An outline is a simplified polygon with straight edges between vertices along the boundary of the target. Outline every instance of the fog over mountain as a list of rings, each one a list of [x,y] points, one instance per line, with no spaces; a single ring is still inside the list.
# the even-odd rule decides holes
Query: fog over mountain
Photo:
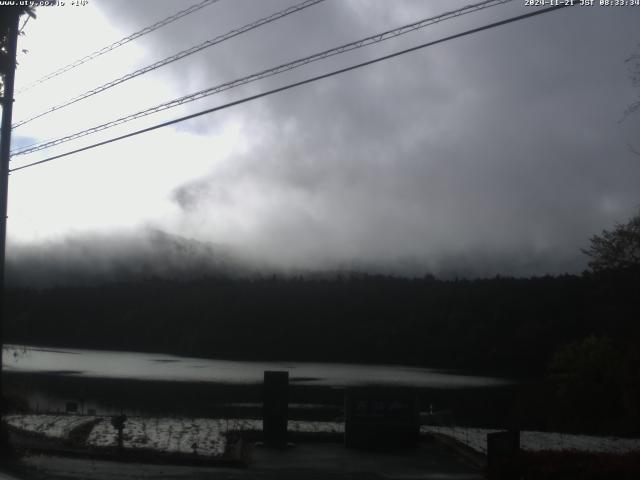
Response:
[[[189,279],[213,275],[236,276],[259,272],[256,268],[249,269],[245,261],[236,256],[227,248],[207,244],[147,228],[143,235],[128,233],[102,235],[94,234],[78,235],[45,244],[24,244],[9,246],[10,255],[7,261],[7,281],[10,286],[48,287],[70,285],[96,285],[108,282],[144,280],[154,278]]]
[[[524,255],[522,251],[514,252],[512,257],[479,252],[440,258],[430,264],[415,258],[394,258],[368,262],[358,261],[344,262],[318,261],[300,262],[287,266],[276,262],[268,263],[259,256],[246,254],[224,245],[209,244],[149,228],[141,231],[105,235],[91,234],[79,235],[45,243],[9,245],[6,270],[8,286],[43,288],[72,285],[97,285],[113,282],[142,281],[152,279],[166,279],[189,280],[203,277],[260,278],[274,275],[288,277],[301,276],[309,278],[361,273],[416,277],[432,275],[442,279],[467,278],[485,278],[497,275],[518,277],[536,275],[576,273],[585,268],[586,263],[583,256],[558,255],[554,258],[531,251]]]
[[[581,252],[591,235],[628,219],[640,205],[640,161],[638,139],[640,115],[633,114],[622,120],[625,109],[639,97],[626,60],[640,49],[640,8],[569,8],[467,37],[204,117],[43,168],[40,172],[15,174],[15,237],[9,252],[10,282],[48,284],[84,275],[99,278],[134,275],[183,276],[215,271],[236,274],[363,271],[409,276],[431,274],[445,278],[580,273],[587,265]],[[328,1],[160,69],[127,88],[91,100],[96,115],[139,98],[133,91],[176,97],[406,23],[467,4],[462,1]],[[430,27],[377,46],[355,51],[188,105],[167,114],[167,118],[189,113],[531,10],[518,1]],[[284,0],[264,1],[221,1],[138,42],[134,64],[142,66],[293,4]],[[96,1],[97,14],[124,33],[137,30],[177,10],[173,0]],[[47,217],[28,202],[40,174],[43,196],[51,182],[75,197],[66,203],[54,192],[46,197],[57,217],[44,232]],[[16,140],[49,136],[52,125],[38,129],[19,131]],[[46,14],[29,25],[34,31],[46,22]],[[103,178],[125,172],[112,181],[118,196]],[[117,75],[109,69],[103,80]]]

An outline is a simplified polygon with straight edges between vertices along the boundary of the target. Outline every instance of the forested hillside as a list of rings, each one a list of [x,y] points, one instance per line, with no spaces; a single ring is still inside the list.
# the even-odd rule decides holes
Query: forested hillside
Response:
[[[622,349],[640,339],[637,273],[629,272],[523,279],[499,278],[481,280],[440,281],[433,278],[411,279],[356,274],[325,277],[278,277],[239,279],[209,277],[190,281],[147,280],[139,282],[113,283],[97,287],[62,287],[42,290],[16,289],[7,292],[6,342],[72,347],[164,352],[195,356],[242,359],[268,359],[398,363],[510,373],[521,375],[542,374],[557,348],[592,335],[608,337]]]

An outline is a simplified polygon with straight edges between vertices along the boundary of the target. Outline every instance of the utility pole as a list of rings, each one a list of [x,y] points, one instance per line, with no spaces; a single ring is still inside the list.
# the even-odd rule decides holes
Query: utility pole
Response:
[[[8,200],[8,186],[12,115],[17,46],[17,42],[19,31],[19,18],[21,14],[26,13],[32,14],[28,7],[12,6],[0,7],[0,57],[0,73],[3,79],[3,95],[0,101],[2,105],[2,120],[0,132],[0,417],[4,415],[4,391],[2,379],[2,352],[4,344],[3,332],[4,324],[5,298],[5,263],[6,227]],[[4,443],[6,439],[6,432],[1,432],[0,442]],[[0,445],[2,453],[6,452],[6,445]],[[0,429],[5,429],[1,425]]]

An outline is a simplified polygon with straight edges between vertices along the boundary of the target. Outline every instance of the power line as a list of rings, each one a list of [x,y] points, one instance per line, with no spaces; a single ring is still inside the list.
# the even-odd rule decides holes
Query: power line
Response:
[[[294,88],[380,62],[428,47],[465,36],[539,15],[564,8],[573,4],[561,4],[561,5],[549,7],[488,24],[419,45],[347,67],[306,79],[225,104],[155,125],[97,143],[70,151],[12,169],[9,172],[14,172],[98,147],[178,123],[221,110]]]
[[[14,156],[31,153],[58,145],[155,113],[216,94],[249,83],[269,77],[336,55],[377,43],[406,34],[432,24],[512,1],[514,0],[485,0],[485,1],[448,12],[380,33],[349,43],[305,57],[256,73],[190,94],[120,118],[60,138],[31,145],[12,152]]]
[[[171,23],[183,17],[215,3],[220,0],[204,0],[199,3],[195,4],[168,17],[123,38],[111,44],[93,52],[42,77],[17,91],[16,94],[20,94],[34,87],[92,60],[132,41]]]
[[[27,15],[20,28],[19,27],[18,35],[22,35],[24,34],[24,30],[27,24],[31,17],[30,15]]]
[[[116,86],[122,83],[174,62],[239,35],[315,5],[326,0],[306,0],[303,2],[255,21],[195,46],[177,53],[164,59],[136,70],[83,93],[61,104],[14,124],[11,128],[16,128],[37,119]]]

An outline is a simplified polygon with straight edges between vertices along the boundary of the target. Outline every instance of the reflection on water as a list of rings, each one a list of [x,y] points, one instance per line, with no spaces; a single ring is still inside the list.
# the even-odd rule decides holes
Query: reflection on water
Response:
[[[508,383],[502,379],[474,376],[423,368],[400,366],[328,363],[239,361],[193,358],[159,354],[31,347],[7,345],[3,352],[3,362],[6,372],[48,373],[61,375],[126,379],[195,382],[211,382],[235,384],[247,384],[262,383],[264,370],[288,370],[292,382],[301,384],[343,387],[347,386],[374,385],[405,386],[435,388],[455,388],[496,386]]]

